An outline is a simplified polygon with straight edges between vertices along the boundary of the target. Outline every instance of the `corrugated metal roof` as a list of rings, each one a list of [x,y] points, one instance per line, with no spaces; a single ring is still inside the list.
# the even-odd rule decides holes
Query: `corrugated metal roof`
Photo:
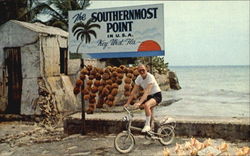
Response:
[[[30,23],[21,21],[13,20],[9,20],[12,22],[18,24],[35,32],[48,34],[53,35],[57,35],[61,36],[68,37],[68,32],[65,31],[59,28],[50,26],[47,26],[41,23]]]

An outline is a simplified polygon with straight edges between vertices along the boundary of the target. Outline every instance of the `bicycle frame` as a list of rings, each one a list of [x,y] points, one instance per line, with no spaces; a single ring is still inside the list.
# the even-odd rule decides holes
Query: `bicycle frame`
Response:
[[[131,130],[135,130],[140,131],[143,129],[138,127],[132,126],[133,116],[134,116],[132,112],[131,112],[125,107],[123,108],[127,111],[128,115],[123,118],[124,121],[128,121],[127,128],[128,133],[131,133]],[[176,121],[175,121],[171,118],[170,120],[166,119],[161,120],[163,121],[157,122],[159,121],[154,121],[157,125],[158,126],[168,125],[172,127],[174,129],[176,125]],[[152,135],[157,135],[158,137],[158,134],[153,131],[150,131],[145,134],[148,134],[151,136]]]

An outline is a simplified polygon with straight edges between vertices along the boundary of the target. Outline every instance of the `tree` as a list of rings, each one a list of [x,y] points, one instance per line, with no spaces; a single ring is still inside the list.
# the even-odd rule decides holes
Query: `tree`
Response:
[[[68,11],[73,10],[82,10],[89,6],[90,4],[90,0],[47,0],[47,1],[42,3],[38,3],[36,7],[32,10],[37,14],[43,14],[52,16],[47,20],[48,21],[42,22],[40,19],[40,22],[44,23],[44,24],[61,28],[67,31],[68,27]]]
[[[72,35],[76,36],[77,41],[78,40],[80,36],[81,41],[77,48],[76,52],[77,54],[81,45],[84,41],[85,39],[85,44],[90,43],[91,39],[91,36],[89,35],[93,35],[96,38],[97,37],[96,32],[91,28],[99,28],[100,30],[100,25],[98,24],[92,24],[90,23],[94,20],[90,19],[85,23],[87,24],[85,24],[82,22],[77,23],[72,27],[72,31],[74,34]]]
[[[33,17],[31,15],[30,10],[33,5],[35,0],[0,0],[0,25],[10,20],[14,19],[24,21],[31,21]]]

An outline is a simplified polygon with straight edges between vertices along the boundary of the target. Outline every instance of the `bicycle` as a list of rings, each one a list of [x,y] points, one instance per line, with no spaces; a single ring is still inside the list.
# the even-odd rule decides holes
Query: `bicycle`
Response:
[[[156,123],[156,128],[144,133],[146,139],[158,140],[161,144],[165,146],[171,144],[173,141],[175,137],[175,134],[174,129],[176,125],[176,123],[174,119],[172,118],[164,118],[164,119],[158,122],[154,122]],[[116,150],[121,153],[128,153],[133,150],[133,149],[135,145],[135,140],[134,136],[131,131],[131,130],[135,130],[140,131],[143,129],[138,127],[132,126],[133,117],[134,117],[133,113],[129,111],[126,107],[123,108],[129,113],[125,116],[124,116],[122,120],[127,122],[127,130],[121,132],[115,137],[114,141],[114,145]]]

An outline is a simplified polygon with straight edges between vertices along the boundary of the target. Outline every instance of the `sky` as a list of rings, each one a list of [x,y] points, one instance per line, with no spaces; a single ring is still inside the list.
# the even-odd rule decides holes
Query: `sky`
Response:
[[[165,46],[165,53],[164,60],[169,63],[169,66],[180,66],[213,65],[249,65],[249,5],[250,1],[178,1],[136,1],[92,1],[90,7],[87,9],[117,7],[150,4],[155,4],[164,3],[164,24]]]

